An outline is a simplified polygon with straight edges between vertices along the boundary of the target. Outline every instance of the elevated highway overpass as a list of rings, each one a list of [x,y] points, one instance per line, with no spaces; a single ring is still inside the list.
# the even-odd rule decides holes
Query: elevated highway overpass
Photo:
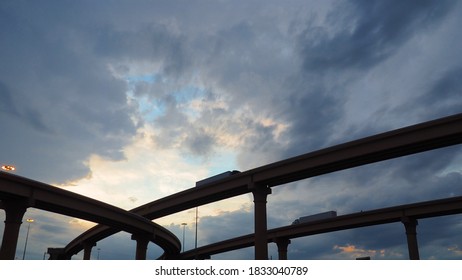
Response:
[[[279,254],[279,259],[287,259],[287,247],[290,243],[291,239],[325,233],[363,227],[400,222],[404,224],[406,231],[410,259],[419,259],[419,253],[417,243],[415,226],[418,220],[427,218],[458,214],[462,213],[462,196],[457,197],[428,201],[385,208],[343,215],[326,219],[271,229],[267,233],[267,243],[275,242],[278,246]],[[214,243],[181,253],[179,259],[193,259],[197,258],[201,259],[208,258],[213,255],[243,248],[254,246],[255,242],[255,234],[246,235]]]
[[[143,252],[142,248],[150,241],[154,242],[160,246],[169,255],[178,255],[181,245],[177,237],[166,229],[148,219],[114,206],[49,185],[36,181],[4,172],[0,172],[0,208],[4,208],[6,215],[5,227],[0,252],[0,259],[14,259],[20,226],[25,212],[30,207],[86,220],[106,225],[119,231],[125,231],[131,233],[133,237],[137,242],[137,258],[143,258]]]
[[[458,144],[462,143],[462,113],[447,117],[402,128],[308,153],[253,169],[198,187],[188,189],[133,209],[132,212],[151,220],[195,207],[252,192],[254,199],[254,222],[255,234],[253,235],[256,259],[268,259],[268,253],[267,245],[268,237],[266,210],[266,201],[267,195],[271,194],[271,188],[280,185],[341,170],[357,167],[363,165]],[[66,254],[74,254],[83,249],[82,245],[88,240],[95,242],[116,233],[117,229],[102,225],[97,225],[75,239],[65,247]]]

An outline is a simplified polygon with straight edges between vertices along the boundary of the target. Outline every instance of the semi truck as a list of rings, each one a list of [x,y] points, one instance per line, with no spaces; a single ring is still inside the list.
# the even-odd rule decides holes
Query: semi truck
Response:
[[[310,222],[335,217],[337,216],[337,212],[335,211],[326,211],[328,212],[324,212],[312,215],[306,216],[301,217],[293,221],[292,225],[297,225],[297,224]]]

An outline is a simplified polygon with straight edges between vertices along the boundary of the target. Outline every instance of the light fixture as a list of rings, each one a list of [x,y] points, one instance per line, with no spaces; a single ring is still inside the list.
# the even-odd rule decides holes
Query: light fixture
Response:
[[[36,220],[32,219],[29,218],[27,219],[26,220],[28,224],[28,226],[26,238],[24,248],[23,255],[23,259],[22,257],[23,261],[25,259],[27,244],[29,236],[30,227],[31,223],[32,223]]]
[[[6,171],[15,171],[16,167],[15,169],[15,166],[11,165],[2,165],[2,166],[1,168]]]

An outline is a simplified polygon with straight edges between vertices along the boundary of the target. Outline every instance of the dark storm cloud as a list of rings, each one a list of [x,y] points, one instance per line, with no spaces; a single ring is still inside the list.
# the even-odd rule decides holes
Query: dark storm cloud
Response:
[[[106,26],[98,29],[92,35],[96,36],[95,40],[96,42],[94,48],[96,55],[129,62],[158,62],[162,63],[162,67],[157,74],[169,76],[171,78],[182,75],[185,68],[190,65],[189,56],[186,52],[182,36],[176,35],[164,25],[160,24],[152,23],[148,25],[139,27],[134,30],[118,30],[111,26]]]
[[[284,153],[285,156],[291,156],[329,145],[331,138],[335,133],[336,125],[342,118],[344,114],[344,104],[347,99],[345,93],[348,86],[356,81],[357,76],[352,73],[368,71],[396,53],[410,38],[435,26],[450,12],[455,2],[450,1],[440,2],[428,1],[416,3],[411,1],[354,1],[346,3],[342,3],[330,12],[326,20],[326,25],[308,21],[308,26],[299,36],[297,40],[297,49],[303,62],[303,68],[298,77],[292,79],[287,83],[285,97],[287,101],[282,117],[291,124],[291,128],[287,133],[292,140],[289,150]],[[380,131],[376,123],[358,130],[358,135],[369,135]]]
[[[20,116],[20,113],[19,113],[13,100],[11,92],[7,86],[1,82],[0,83],[0,98],[2,101],[0,104],[1,108],[0,111],[8,115]]]
[[[334,123],[343,115],[342,100],[334,96],[328,90],[324,90],[323,85],[315,85],[313,86],[321,88],[317,90],[309,83],[302,83],[295,89],[293,89],[293,94],[287,97],[287,111],[285,116],[291,125],[289,133],[291,141],[289,147],[284,153],[285,157],[295,156],[300,154],[309,152],[327,146],[333,133]]]
[[[218,241],[232,238],[247,234],[253,233],[253,214],[243,210],[239,210],[237,211],[221,213],[219,216],[209,216],[201,217],[199,221],[200,233],[200,241],[202,245],[213,243]]]
[[[36,179],[55,182],[61,182],[83,176],[88,172],[83,164],[90,154],[95,153],[114,159],[121,157],[120,149],[127,139],[127,135],[134,133],[135,128],[129,116],[135,112],[126,104],[125,83],[114,78],[106,67],[107,62],[96,56],[90,47],[93,43],[86,34],[91,30],[86,30],[83,18],[79,21],[69,8],[44,2],[37,6],[28,4],[22,7],[3,3],[1,7],[2,21],[1,29],[2,41],[0,52],[2,63],[0,73],[2,77],[0,93],[2,97],[2,126],[8,133],[2,134],[2,142],[22,142],[21,151],[5,151],[7,159],[18,166],[18,172]],[[47,169],[55,172],[47,172],[36,168],[46,162]],[[48,4],[54,7],[47,10]]]
[[[301,36],[301,46],[304,57],[304,67],[307,71],[314,72],[329,70],[337,72],[342,70],[365,69],[372,67],[386,59],[396,51],[399,47],[413,36],[415,32],[426,28],[440,21],[451,9],[455,5],[454,1],[352,1],[345,3],[329,15],[327,20],[340,30],[329,31],[319,26],[310,26]]]
[[[428,118],[434,118],[443,115],[448,115],[460,113],[462,106],[462,67],[457,67],[444,72],[433,84],[428,91],[414,101],[417,104],[421,105],[422,108],[431,108],[431,110],[424,110],[422,113]]]
[[[322,25],[308,20],[308,26],[299,36],[296,41],[298,50],[303,63],[303,67],[297,76],[287,77],[282,94],[285,102],[275,99],[277,105],[275,110],[278,116],[290,124],[290,129],[286,131],[287,139],[290,139],[289,149],[283,153],[283,157],[292,156],[329,145],[331,138],[335,133],[336,125],[342,118],[344,113],[344,104],[347,99],[345,93],[348,85],[355,82],[356,76],[351,74],[357,71],[367,71],[393,55],[413,36],[431,28],[440,22],[453,6],[452,2],[437,3],[429,1],[416,6],[413,2],[399,3],[372,1],[354,1],[349,3],[343,3],[328,14],[326,22],[330,24]],[[357,134],[366,135],[380,131],[377,125],[370,124],[369,128],[364,126]],[[277,144],[273,148],[278,149]]]
[[[213,136],[209,135],[204,131],[203,130],[199,130],[197,131],[193,131],[189,133],[186,140],[186,144],[190,151],[194,154],[199,156],[203,155],[207,155],[209,151],[211,151],[215,141]]]
[[[43,118],[41,113],[35,109],[30,107],[26,105],[21,105],[17,104],[14,100],[14,93],[11,92],[7,86],[0,81],[0,97],[2,101],[0,111],[3,115],[14,117],[20,119],[25,124],[38,131],[47,132],[48,134],[52,130],[43,122]]]

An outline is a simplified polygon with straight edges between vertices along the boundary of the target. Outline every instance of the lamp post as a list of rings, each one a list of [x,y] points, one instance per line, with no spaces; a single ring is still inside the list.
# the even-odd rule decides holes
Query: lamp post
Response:
[[[35,222],[34,221],[33,219],[28,219],[30,218],[26,219],[26,220],[28,223],[28,227],[26,237],[24,248],[23,254],[23,258],[22,258],[24,261],[25,257],[26,251],[28,239],[30,228],[31,223]]]
[[[183,237],[182,242],[183,246],[182,244],[183,250],[182,249],[183,253],[185,249],[185,227],[187,224],[188,223],[183,223],[181,224],[183,227]]]
[[[197,252],[197,243],[198,227],[198,208],[196,205],[195,218],[195,249]]]

